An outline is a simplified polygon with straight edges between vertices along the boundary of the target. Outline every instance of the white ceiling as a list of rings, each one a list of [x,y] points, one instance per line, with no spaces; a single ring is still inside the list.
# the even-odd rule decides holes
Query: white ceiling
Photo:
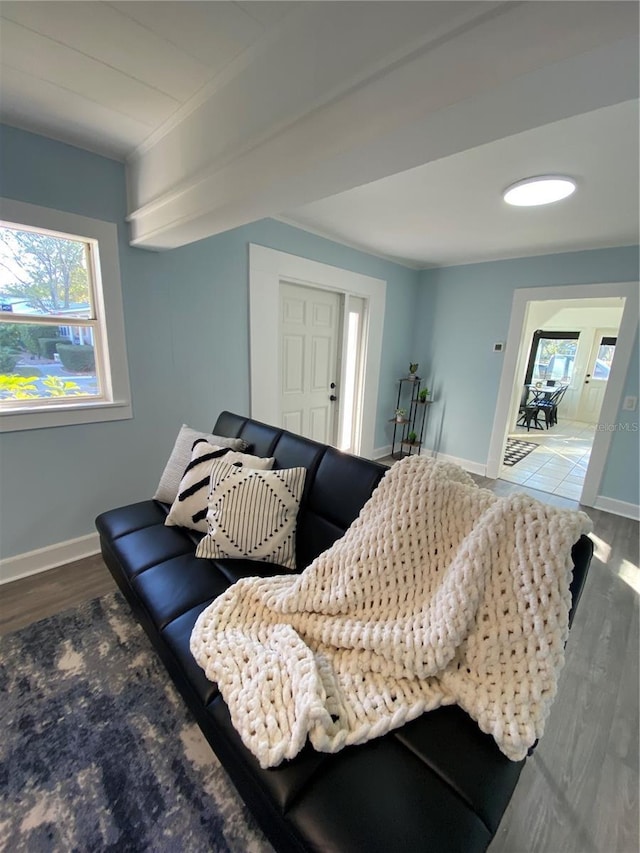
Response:
[[[638,209],[639,170],[638,129],[638,101],[629,101],[559,121],[477,147],[284,213],[286,221],[420,267],[447,265],[637,243],[639,226]],[[545,207],[514,208],[502,200],[502,190],[521,178],[550,173],[570,175],[577,180],[578,188],[572,197]]]
[[[268,30],[296,8],[296,3],[266,2],[32,2],[8,0],[0,5],[0,43],[1,117],[4,122],[59,139],[113,158],[122,160],[193,98],[210,81],[267,34]]]
[[[132,243],[157,249],[180,245],[264,216],[274,216],[374,253],[419,267],[636,243],[638,239],[638,132],[637,3],[612,2],[291,2],[50,2],[3,2],[0,8],[0,120],[127,162]],[[519,178],[546,172],[568,173],[578,180],[578,191],[571,199],[543,209],[512,209],[501,201],[500,190]]]

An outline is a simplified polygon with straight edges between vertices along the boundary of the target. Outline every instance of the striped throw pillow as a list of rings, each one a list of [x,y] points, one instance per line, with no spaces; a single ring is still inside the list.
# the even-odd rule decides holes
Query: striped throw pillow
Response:
[[[247,442],[239,438],[229,438],[195,431],[183,423],[154,495],[154,499],[171,504],[175,499],[178,492],[180,482],[186,467],[189,463],[194,442],[198,439],[204,439],[214,446],[227,447],[235,451],[245,451],[248,447]]]
[[[198,545],[195,556],[211,558],[245,558],[275,564],[291,569],[296,569],[295,545],[297,517],[307,469],[301,467],[268,471],[237,468],[222,461],[215,461],[211,469],[207,519],[208,532]]]
[[[186,467],[179,485],[177,495],[165,520],[166,525],[187,527],[203,533],[207,531],[206,519],[211,467],[215,461],[222,459],[228,464],[238,467],[269,469],[274,465],[274,457],[262,458],[235,451],[229,448],[212,445],[205,439],[197,439],[193,445],[190,461]]]

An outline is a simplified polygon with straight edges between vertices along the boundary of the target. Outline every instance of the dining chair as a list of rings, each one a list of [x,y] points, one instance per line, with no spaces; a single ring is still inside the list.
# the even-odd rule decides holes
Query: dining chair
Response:
[[[519,407],[519,413],[517,423],[518,426],[525,426],[529,432],[533,423],[533,428],[542,430],[543,428],[538,416],[539,410],[539,402],[535,394],[533,400],[528,400],[530,390],[526,385],[523,390]]]
[[[557,412],[559,403],[566,392],[568,386],[565,385],[547,396],[546,398],[538,401],[536,405],[543,411],[545,420],[545,425],[547,429],[557,424],[558,420]]]

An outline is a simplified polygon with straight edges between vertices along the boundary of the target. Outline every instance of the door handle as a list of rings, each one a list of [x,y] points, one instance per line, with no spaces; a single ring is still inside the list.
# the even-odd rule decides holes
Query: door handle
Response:
[[[329,400],[332,402],[336,401],[337,398],[335,394],[334,396],[333,394],[329,396]]]
[[[335,382],[331,382],[330,384],[330,388],[333,389],[336,387],[336,383]]]

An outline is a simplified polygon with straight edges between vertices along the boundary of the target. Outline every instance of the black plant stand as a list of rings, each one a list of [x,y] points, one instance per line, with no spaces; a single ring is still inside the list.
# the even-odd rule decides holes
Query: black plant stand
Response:
[[[417,375],[413,380],[405,377],[398,380],[399,384],[396,408],[407,408],[407,416],[400,421],[393,419],[392,457],[397,459],[415,452],[419,454],[423,441],[427,409],[432,400],[420,401],[419,396],[421,380]],[[408,437],[411,432],[415,432],[417,437],[415,441],[409,441]],[[419,435],[416,428],[419,424]]]

